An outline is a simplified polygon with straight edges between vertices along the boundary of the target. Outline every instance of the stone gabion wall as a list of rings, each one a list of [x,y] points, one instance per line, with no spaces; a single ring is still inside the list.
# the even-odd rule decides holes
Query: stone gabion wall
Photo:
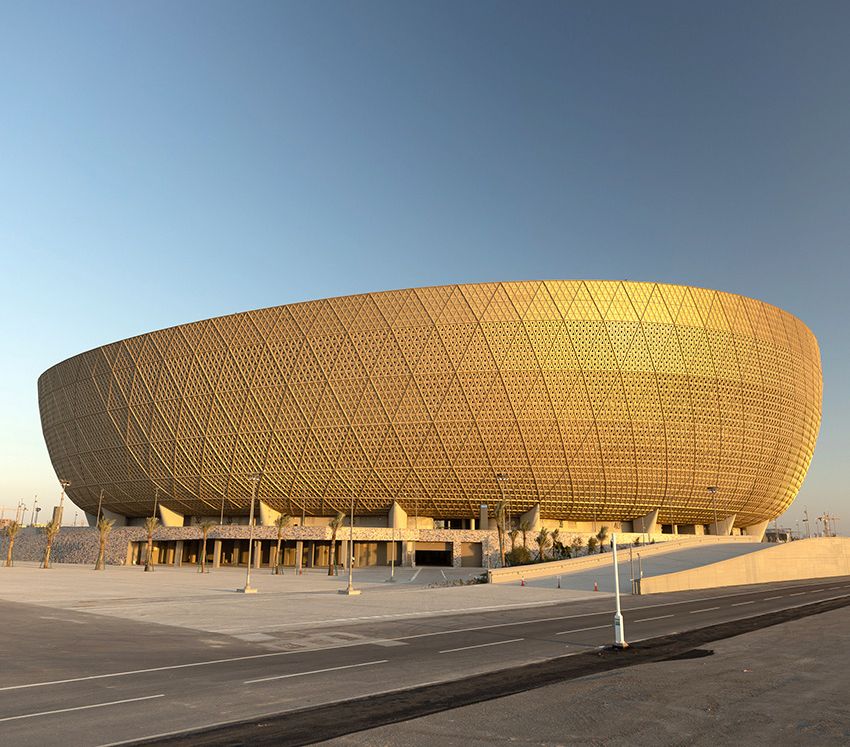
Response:
[[[415,541],[452,543],[453,564],[458,567],[461,562],[461,543],[482,543],[482,562],[485,567],[499,567],[498,535],[494,530],[398,529],[354,526],[354,541],[375,542],[395,541],[409,543],[408,552],[412,552]],[[51,554],[52,562],[60,563],[95,564],[98,550],[98,534],[95,529],[86,527],[63,527],[54,542]],[[120,566],[126,562],[128,542],[145,542],[147,533],[143,527],[116,527],[111,531],[106,548],[106,563]],[[42,561],[46,539],[41,528],[28,527],[20,531],[15,542],[14,559],[24,561]],[[285,529],[284,538],[288,541],[329,541],[331,536],[330,528],[321,526],[292,526]],[[175,527],[159,526],[154,534],[154,541],[200,540],[203,535],[198,526]],[[208,539],[247,539],[249,535],[248,525],[217,525],[209,531]],[[270,526],[254,526],[254,538],[260,540],[274,540],[277,536],[277,528]],[[652,540],[665,541],[690,538],[690,535],[652,534]],[[0,566],[5,561],[8,538],[0,531]],[[647,535],[627,533],[618,535],[624,546]],[[560,539],[567,545],[574,535],[579,536],[585,544],[591,533],[566,533]],[[341,527],[337,535],[338,542],[349,538],[349,527]],[[528,546],[536,554],[536,546],[530,534]],[[505,537],[506,551],[510,549],[510,541]]]
[[[445,542],[454,543],[453,555],[459,565],[460,542],[482,543],[483,562],[492,566],[498,564],[498,542],[495,531],[465,530],[427,530],[376,528],[354,526],[354,541]],[[57,563],[95,564],[98,550],[98,534],[95,529],[86,527],[63,527],[54,540],[50,560]],[[120,565],[126,562],[128,542],[145,542],[147,533],[143,527],[115,527],[110,533],[106,549],[107,564]],[[17,535],[14,548],[14,560],[41,562],[46,542],[42,529],[30,527],[21,530]],[[329,541],[332,533],[328,527],[295,526],[285,529],[284,538],[289,541],[305,540]],[[203,532],[196,526],[184,527],[160,527],[154,533],[154,541],[200,540]],[[225,525],[212,528],[207,539],[248,539],[249,527],[245,525]],[[254,538],[260,540],[274,540],[277,536],[277,528],[257,525],[254,529]],[[0,533],[0,563],[5,560],[8,543],[6,535]],[[337,540],[348,540],[349,528],[343,527],[338,531]]]

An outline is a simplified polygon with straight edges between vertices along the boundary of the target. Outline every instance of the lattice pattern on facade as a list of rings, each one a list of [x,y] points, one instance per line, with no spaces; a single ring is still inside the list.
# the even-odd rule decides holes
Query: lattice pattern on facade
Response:
[[[257,310],[161,330],[97,348],[52,367],[39,379],[39,400],[46,443],[57,474],[72,480],[71,497],[78,506],[94,512],[102,488],[109,509],[130,516],[149,515],[157,486],[162,504],[182,514],[195,515],[244,514],[250,493],[249,473],[263,471],[259,497],[281,511],[325,515],[346,507],[353,494],[359,513],[386,511],[394,499],[411,514],[439,517],[476,517],[480,503],[494,504],[499,495],[496,473],[507,474],[506,492],[516,513],[539,503],[544,518],[626,520],[659,507],[662,522],[705,523],[713,520],[713,501],[705,487],[716,484],[720,514],[737,513],[739,526],[780,514],[795,497],[810,463],[820,423],[822,379],[817,341],[804,324],[779,308],[748,298],[699,288],[635,282],[547,281],[444,286],[341,297]]]

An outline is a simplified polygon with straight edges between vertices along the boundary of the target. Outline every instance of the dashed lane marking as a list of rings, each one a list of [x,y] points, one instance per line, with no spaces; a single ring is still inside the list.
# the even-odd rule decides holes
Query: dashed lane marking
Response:
[[[610,628],[611,624],[604,625],[588,627],[555,633],[555,635],[564,635],[574,633],[601,629],[606,628]]]
[[[705,608],[690,611],[689,614],[693,614],[711,611],[721,609],[721,607],[717,606],[713,607]]]
[[[460,651],[506,644],[522,641],[525,639],[523,638],[514,638],[516,639],[511,639],[486,643],[467,646],[438,651],[441,654],[450,653]]]
[[[387,660],[376,660],[378,661],[365,662],[356,664],[333,667],[303,672],[293,673],[281,675],[265,677],[246,681],[242,684],[251,684],[263,682],[297,677],[334,671],[344,670],[381,664],[389,662]]]
[[[668,618],[674,616],[674,614],[667,614],[669,615],[664,615],[646,618],[637,619],[632,622],[637,623],[651,621]]]
[[[120,700],[67,708],[53,710],[0,718],[0,722],[4,722],[16,720],[57,714],[105,707],[128,703],[149,700],[164,697],[164,694],[159,694],[147,696]]]

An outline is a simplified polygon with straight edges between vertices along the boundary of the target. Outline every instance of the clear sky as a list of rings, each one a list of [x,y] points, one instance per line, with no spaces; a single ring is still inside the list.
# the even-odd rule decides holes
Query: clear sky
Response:
[[[850,427],[850,52],[850,4],[843,2],[435,2],[48,2],[0,0],[0,416],[0,505],[56,503],[59,491],[42,439],[36,399],[36,378],[46,367],[88,348],[166,326],[254,308],[332,295],[440,283],[543,278],[612,278],[694,284],[757,297],[794,313],[810,325],[821,345],[825,384],[823,424],[811,471],[785,522],[792,526],[806,504],[812,514],[832,510],[850,528],[847,468]]]

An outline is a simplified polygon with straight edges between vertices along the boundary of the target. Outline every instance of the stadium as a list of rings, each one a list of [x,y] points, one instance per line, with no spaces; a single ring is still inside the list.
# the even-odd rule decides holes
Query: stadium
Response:
[[[356,562],[383,563],[394,546],[399,559],[482,565],[492,550],[493,507],[504,499],[513,526],[520,520],[566,532],[591,532],[603,524],[621,533],[698,534],[763,533],[766,522],[786,510],[797,494],[810,464],[820,424],[822,378],[817,340],[801,321],[771,304],[719,291],[657,283],[554,280],[455,285],[370,293],[272,307],[186,324],[104,345],[57,364],[39,377],[38,392],[44,438],[57,476],[70,482],[67,495],[94,520],[100,514],[132,527],[155,513],[165,527],[194,527],[207,520],[234,530],[246,523],[255,489],[260,524],[270,527],[281,512],[293,517],[292,536],[312,544],[311,559],[327,545],[329,517],[353,510],[361,541]],[[192,559],[182,544],[161,551],[173,560]],[[235,534],[235,562],[242,562]]]

